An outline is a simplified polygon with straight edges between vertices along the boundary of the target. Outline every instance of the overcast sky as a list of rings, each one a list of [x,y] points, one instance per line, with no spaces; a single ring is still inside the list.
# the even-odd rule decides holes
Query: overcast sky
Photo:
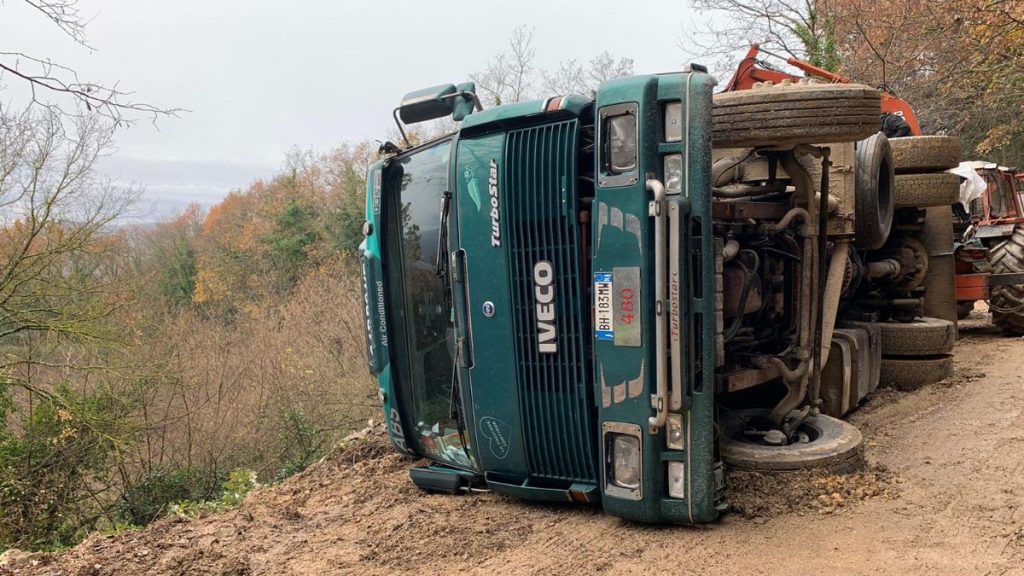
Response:
[[[383,138],[391,126],[391,111],[405,92],[431,85],[465,80],[505,46],[514,27],[522,24],[535,27],[534,44],[539,68],[554,68],[561,60],[576,58],[585,62],[602,51],[635,59],[637,73],[679,70],[685,57],[677,45],[682,24],[696,16],[685,1],[525,0],[510,2],[395,0],[390,2],[217,0],[79,0],[82,13],[91,19],[86,32],[94,52],[76,45],[21,0],[0,0],[0,51],[19,51],[72,66],[86,79],[107,83],[118,82],[143,102],[191,110],[177,118],[160,119],[157,128],[144,121],[117,135],[117,153],[103,168],[120,181],[134,181],[146,186],[146,201],[159,215],[179,210],[192,201],[212,205],[230,191],[273,173],[289,150],[297,148],[325,151],[344,142]]]

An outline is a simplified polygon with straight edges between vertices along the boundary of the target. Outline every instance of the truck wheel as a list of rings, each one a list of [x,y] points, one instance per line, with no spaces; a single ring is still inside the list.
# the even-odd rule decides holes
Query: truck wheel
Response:
[[[952,376],[954,372],[953,358],[949,354],[931,357],[883,357],[881,363],[880,386],[890,386],[905,391],[915,390],[925,385],[936,383]]]
[[[714,95],[712,140],[715,147],[783,146],[801,143],[824,142],[849,142],[861,140],[879,131],[880,93],[867,86],[851,84],[822,84],[801,83],[763,86],[748,90],[721,93]]]
[[[881,248],[888,238],[893,221],[895,180],[893,158],[888,139],[881,133],[877,133],[858,143],[855,156],[855,243],[858,247],[871,250]]]
[[[1024,334],[1024,286],[1017,285],[992,286],[989,302],[993,323],[1001,329],[1005,334],[1019,336]],[[1024,272],[1024,228],[1017,226],[1010,237],[998,244],[990,251],[989,258],[993,273],[1015,273]]]
[[[841,474],[854,472],[864,467],[862,435],[856,427],[844,421],[825,415],[807,418],[797,431],[802,441],[784,446],[767,445],[749,431],[765,431],[769,426],[769,410],[755,409],[731,412],[722,416],[720,445],[722,457],[726,465],[741,469],[779,471],[792,471],[813,468],[826,468],[830,473]]]
[[[937,172],[957,167],[960,161],[961,147],[959,138],[948,136],[914,136],[889,139],[893,154],[895,169],[898,174],[929,172]]]
[[[947,206],[959,201],[959,177],[954,174],[941,172],[926,174],[897,174],[895,178],[896,185],[895,204],[896,208],[907,207],[916,207],[921,208],[935,206]]]
[[[909,322],[842,322],[843,326],[859,328],[877,327],[881,335],[881,353],[885,356],[930,356],[951,354],[956,338],[956,327],[954,323],[943,319],[923,317]]]

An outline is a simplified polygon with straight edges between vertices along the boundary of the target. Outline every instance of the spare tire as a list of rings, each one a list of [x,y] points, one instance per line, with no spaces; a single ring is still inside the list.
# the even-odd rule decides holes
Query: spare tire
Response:
[[[784,146],[802,143],[825,142],[853,142],[867,137],[879,130],[880,104],[880,92],[867,86],[852,84],[783,83],[776,85],[758,85],[754,89],[714,94],[712,138],[714,147]]]
[[[881,373],[879,386],[890,386],[905,391],[912,391],[926,385],[935,383],[953,376],[954,372],[953,358],[950,354],[932,357],[883,357],[881,361]]]
[[[961,146],[959,138],[948,136],[916,136],[890,139],[896,172],[900,174],[938,171],[942,171],[959,166],[961,153]]]
[[[956,326],[954,322],[936,318],[923,317],[909,322],[864,322],[850,321],[840,323],[845,327],[862,328],[877,327],[881,335],[881,353],[886,356],[930,356],[951,354],[956,338]]]
[[[887,137],[879,132],[862,141],[857,144],[855,158],[855,243],[858,247],[871,250],[881,248],[888,238],[892,226],[895,202],[895,177],[892,152]]]
[[[824,468],[835,474],[844,474],[856,471],[864,467],[862,435],[858,429],[847,422],[825,415],[807,418],[798,430],[806,430],[808,441],[779,446],[762,444],[744,433],[745,429],[753,428],[762,429],[769,416],[769,410],[756,409],[731,412],[722,416],[720,423],[721,436],[720,445],[722,458],[726,465],[741,469],[756,470],[791,471],[812,468]]]
[[[896,208],[909,207],[921,208],[937,206],[949,206],[959,201],[959,192],[960,178],[954,174],[941,172],[926,174],[897,174],[895,178],[895,204]]]

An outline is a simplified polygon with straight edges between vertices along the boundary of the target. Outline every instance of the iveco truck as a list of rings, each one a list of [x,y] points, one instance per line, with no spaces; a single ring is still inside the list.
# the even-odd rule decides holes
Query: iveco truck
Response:
[[[620,78],[603,83],[593,98],[569,94],[482,110],[472,84],[444,85],[408,94],[394,113],[400,126],[450,115],[459,124],[456,132],[422,144],[386,145],[368,172],[365,238],[360,248],[369,368],[377,379],[390,439],[397,451],[432,462],[411,470],[412,480],[423,489],[455,493],[485,489],[525,499],[599,505],[610,514],[646,522],[696,523],[714,520],[726,508],[723,460],[771,468],[808,462],[845,463],[860,455],[860,433],[838,418],[877,384],[882,322],[911,314],[893,312],[914,299],[905,279],[918,271],[897,249],[886,248],[893,217],[891,154],[878,128],[879,95],[869,87],[801,84],[712,97],[716,81],[699,66],[681,72]],[[852,163],[862,161],[868,192],[855,192],[853,169],[835,172],[835,163]],[[836,327],[843,318],[861,321]]]

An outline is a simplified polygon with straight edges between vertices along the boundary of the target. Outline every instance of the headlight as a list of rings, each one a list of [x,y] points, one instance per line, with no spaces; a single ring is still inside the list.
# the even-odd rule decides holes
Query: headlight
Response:
[[[613,441],[613,484],[633,490],[639,488],[641,475],[640,456],[640,439],[632,436],[616,435]]]
[[[627,113],[622,115],[608,118],[607,131],[609,146],[609,171],[613,173],[621,173],[630,171],[637,167],[637,121],[635,115]]]
[[[686,498],[686,492],[685,463],[681,462],[668,462],[668,492],[670,497],[675,498]]]
[[[683,170],[681,154],[671,154],[664,157],[663,167],[664,173],[664,181],[667,193],[677,193],[681,191],[682,187]]]
[[[682,111],[681,102],[671,102],[665,105],[664,112],[664,123],[665,141],[670,142],[679,142],[682,138]]]
[[[670,413],[667,418],[667,445],[668,449],[683,450],[685,439],[683,429],[683,418],[681,414]]]

